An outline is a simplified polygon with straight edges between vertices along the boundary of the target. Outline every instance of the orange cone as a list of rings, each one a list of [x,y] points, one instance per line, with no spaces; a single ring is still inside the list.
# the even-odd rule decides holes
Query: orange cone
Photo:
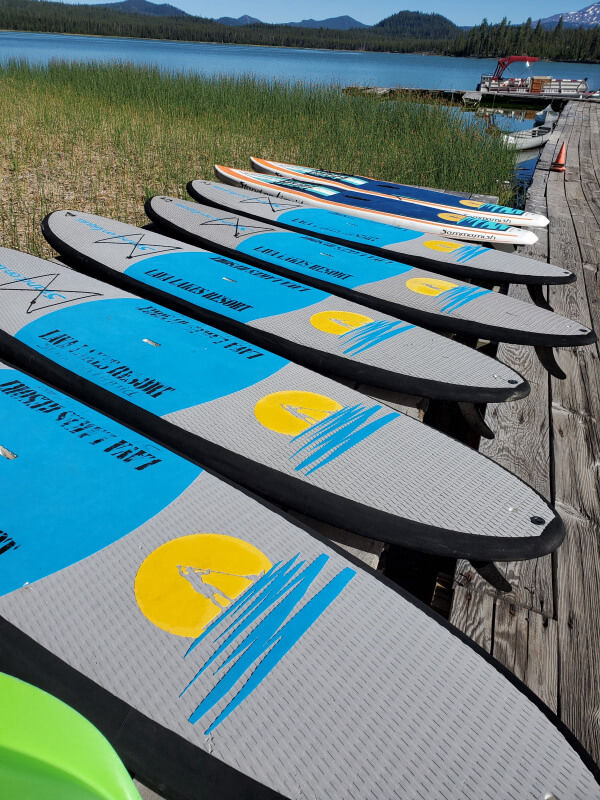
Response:
[[[557,158],[552,164],[549,171],[561,172],[565,172],[566,170],[565,166],[566,162],[566,144],[564,141],[561,147]]]

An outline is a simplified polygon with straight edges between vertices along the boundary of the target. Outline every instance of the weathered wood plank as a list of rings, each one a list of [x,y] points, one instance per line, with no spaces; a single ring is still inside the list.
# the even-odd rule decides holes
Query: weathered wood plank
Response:
[[[600,259],[592,263],[584,264],[583,277],[585,283],[592,327],[600,336]],[[596,347],[598,352],[599,346],[597,342]]]
[[[558,706],[558,651],[557,624],[554,620],[529,609],[520,608],[509,602],[498,600],[496,604],[493,646],[492,653],[498,660],[519,678],[538,696],[555,711]]]
[[[404,414],[422,422],[429,403],[427,398],[403,394],[396,392],[365,384],[356,384],[355,389],[362,393],[377,401],[379,401]]]
[[[381,557],[387,545],[382,542],[367,538],[331,525],[294,510],[284,509],[288,515],[302,524],[306,525],[332,541],[373,569],[379,569]]]
[[[559,552],[557,567],[558,601],[558,630],[560,653],[560,676],[559,681],[560,715],[565,724],[574,732],[596,761],[600,761],[600,673],[598,653],[598,645],[600,641],[600,606],[597,589],[600,584],[600,550],[597,524],[562,512],[567,528],[567,537]]]
[[[454,590],[454,597],[449,621],[458,628],[477,644],[487,651],[491,653],[494,606],[494,599],[489,595],[477,591],[473,591],[468,587],[456,586]]]

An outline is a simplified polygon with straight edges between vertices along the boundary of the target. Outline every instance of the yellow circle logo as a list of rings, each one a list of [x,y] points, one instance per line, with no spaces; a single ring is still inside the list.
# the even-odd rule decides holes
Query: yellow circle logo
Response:
[[[304,391],[282,391],[270,394],[260,399],[255,405],[254,412],[257,419],[263,426],[278,433],[295,436],[344,407],[333,399],[320,394]]]
[[[484,205],[482,202],[471,200],[466,199],[458,201],[461,202],[459,203],[470,208],[480,208]]]
[[[438,214],[439,218],[449,221],[456,222],[460,222],[465,218],[464,215],[454,213],[442,212]]]
[[[201,533],[178,538],[165,543],[148,555],[141,565],[136,576],[134,588],[137,603],[144,616],[156,626],[169,633],[184,637],[197,637],[214,618],[273,566],[264,554],[251,544],[231,536],[211,533]]]
[[[448,290],[455,288],[458,285],[444,280],[432,277],[419,277],[408,279],[406,283],[407,288],[416,293],[433,296],[437,296]]]
[[[423,243],[426,248],[440,252],[445,252],[450,253],[463,246],[461,243],[455,242],[448,240],[428,240]]]
[[[361,327],[369,323],[373,322],[373,319],[359,313],[344,311],[325,311],[314,314],[310,319],[312,326],[321,331],[339,336]]]

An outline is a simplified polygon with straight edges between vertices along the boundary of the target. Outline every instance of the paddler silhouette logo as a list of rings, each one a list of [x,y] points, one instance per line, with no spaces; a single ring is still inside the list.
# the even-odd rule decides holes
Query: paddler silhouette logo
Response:
[[[209,734],[262,683],[285,655],[336,599],[357,572],[349,566],[337,571],[330,562],[330,556],[322,552],[309,561],[296,553],[274,563],[256,546],[234,536],[212,533],[198,533],[168,541],[158,547],[143,560],[135,579],[135,596],[140,609],[147,619],[162,630],[177,636],[194,638],[185,655],[189,659],[194,673],[179,697],[193,698],[187,712],[191,723],[196,723],[219,705],[221,711],[209,721],[205,733]]]
[[[293,437],[290,442],[297,447],[290,457],[296,471],[302,471],[307,477],[339,457],[372,435],[380,428],[400,416],[397,412],[393,412],[378,404],[370,406],[362,403],[351,406],[344,406],[334,399],[318,393],[296,390],[288,390],[269,394],[259,400],[254,407],[254,414],[259,423],[269,430]]]
[[[368,350],[385,341],[415,327],[400,320],[377,320],[356,312],[331,310],[318,312],[311,316],[310,322],[313,327],[323,332],[339,337],[342,351],[344,355],[353,356]]]
[[[174,635],[192,637],[198,636],[213,619],[271,567],[271,563],[255,546],[234,537],[211,533],[203,533],[181,537],[166,543],[152,552],[144,561],[138,571],[134,586],[137,603],[144,615],[156,626]]]
[[[478,298],[491,293],[491,290],[472,285],[461,285],[432,276],[425,276],[407,279],[405,285],[412,292],[439,298],[436,303],[442,313],[449,314]]]
[[[465,263],[484,254],[489,254],[489,249],[479,245],[471,244],[465,244],[449,240],[437,240],[425,240],[423,243],[424,247],[441,253],[452,254],[453,258],[456,263]]]

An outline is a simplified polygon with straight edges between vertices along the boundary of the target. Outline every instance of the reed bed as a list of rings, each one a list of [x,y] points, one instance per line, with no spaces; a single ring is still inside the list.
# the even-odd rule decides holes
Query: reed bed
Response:
[[[40,220],[51,210],[69,207],[144,224],[143,200],[156,193],[186,196],[185,183],[192,178],[212,178],[214,162],[248,169],[250,155],[371,175],[381,178],[456,190],[500,195],[514,168],[514,157],[497,138],[486,135],[478,122],[467,122],[458,109],[406,100],[382,102],[376,98],[345,96],[339,88],[271,83],[251,78],[205,78],[119,64],[109,65],[52,63],[47,66],[34,66],[19,62],[0,67],[0,138],[3,154],[0,166],[0,244],[47,257],[51,252],[40,233]]]

